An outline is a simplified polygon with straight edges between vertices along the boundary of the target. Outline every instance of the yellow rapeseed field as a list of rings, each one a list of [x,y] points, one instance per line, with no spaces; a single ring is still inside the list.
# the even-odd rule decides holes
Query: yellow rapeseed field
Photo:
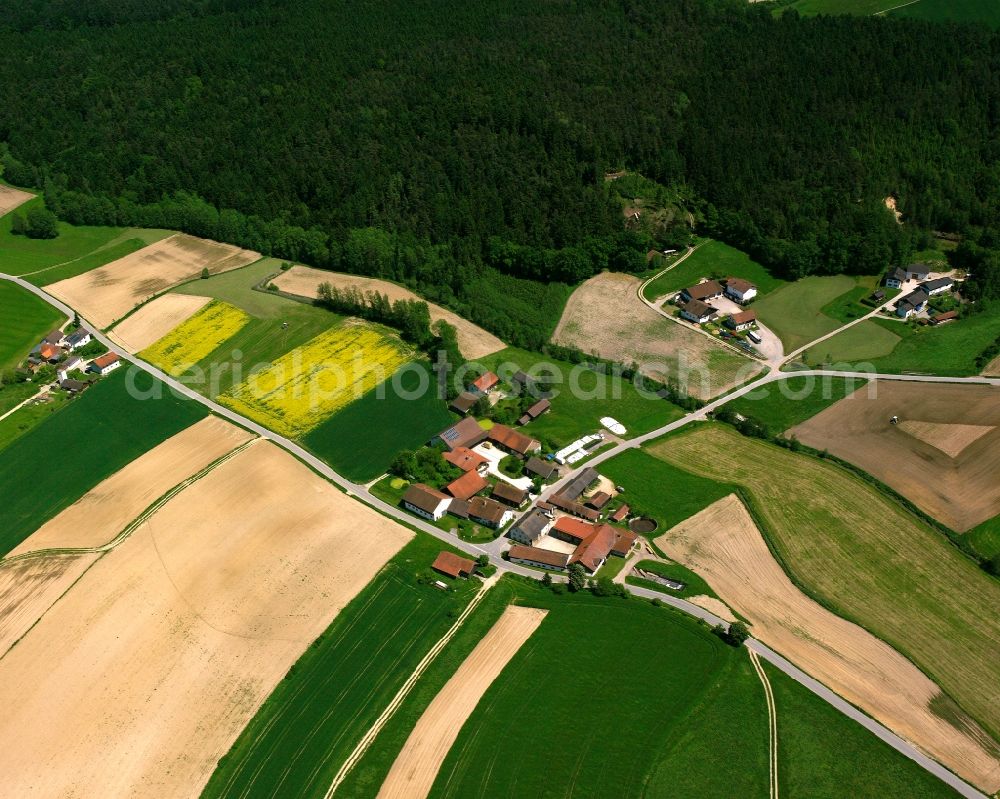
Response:
[[[208,355],[247,324],[251,319],[245,312],[222,301],[214,300],[157,342],[139,353],[141,357],[174,377],[180,376]]]
[[[410,353],[403,343],[364,323],[349,323],[327,331],[278,359],[269,367],[254,374],[247,380],[219,396],[219,402],[285,436],[294,437],[302,435],[389,377],[410,358]]]

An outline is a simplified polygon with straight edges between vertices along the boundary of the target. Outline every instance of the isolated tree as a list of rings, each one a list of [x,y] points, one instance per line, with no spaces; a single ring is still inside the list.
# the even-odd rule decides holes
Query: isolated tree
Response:
[[[553,583],[552,578],[550,573],[546,572],[541,579],[541,585],[547,588],[551,588]]]
[[[58,228],[56,216],[50,211],[41,207],[36,207],[28,211],[26,219],[27,223],[25,233],[29,238],[38,239],[52,239],[58,237]]]
[[[749,630],[744,622],[740,621],[736,621],[731,624],[727,630],[722,625],[718,625],[713,631],[727,643],[735,647],[741,647],[749,636]]]
[[[485,553],[478,556],[476,560],[476,563],[479,568],[486,568],[489,564],[489,557]]]
[[[569,566],[568,572],[569,586],[569,590],[574,593],[583,590],[586,586],[587,581],[586,574],[582,566],[578,563],[574,563]]]
[[[208,279],[209,277],[209,271],[207,267],[206,267],[202,269],[201,274],[201,279]]]

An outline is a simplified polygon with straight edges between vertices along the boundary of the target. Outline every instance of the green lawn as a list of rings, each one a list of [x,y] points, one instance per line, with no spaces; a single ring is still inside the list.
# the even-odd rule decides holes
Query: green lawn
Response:
[[[428,363],[414,362],[403,367],[391,378],[319,425],[304,438],[305,445],[343,475],[358,482],[366,482],[384,473],[395,455],[403,449],[416,449],[425,444],[436,434],[453,422],[454,416],[447,410],[446,402],[438,397],[436,383]]]
[[[1000,516],[987,520],[968,531],[964,536],[981,558],[988,559],[1000,554]]]
[[[659,584],[636,577],[627,578],[628,582],[647,586],[667,593],[672,596],[685,597],[704,595],[711,597],[718,597],[706,581],[697,574],[679,563],[648,560],[643,560],[636,564],[637,567],[664,577],[677,580],[685,583],[685,588],[678,591],[670,590]]]
[[[867,320],[859,323],[807,350],[800,357],[802,361],[811,366],[818,367],[840,364],[846,364],[855,366],[887,356],[892,353],[901,340],[899,333],[905,329],[902,324],[890,327]]]
[[[810,277],[785,285],[773,293],[754,303],[753,307],[757,312],[762,322],[781,338],[786,354],[838,328],[842,323],[823,313],[822,309],[857,286],[855,278],[844,275],[824,277]]]
[[[445,546],[429,536],[418,534],[335,619],[329,628],[303,654],[254,717],[219,764],[201,796],[206,797],[261,796],[322,797],[340,765],[436,640],[447,631],[478,585],[478,580],[448,582],[457,590],[445,593],[427,584],[428,565]]]
[[[13,442],[47,420],[70,404],[74,398],[62,391],[52,392],[48,402],[24,406],[0,422],[0,452]],[[20,400],[37,392],[38,386],[26,382],[4,390],[0,396],[4,396],[10,391],[12,395],[9,400],[5,400],[3,404],[10,403],[9,407],[13,407]]]
[[[144,372],[123,367],[97,383],[62,409],[0,451],[0,553],[9,552],[47,520],[71,504],[102,480],[154,446],[205,416],[207,412],[202,405],[189,400],[179,400]],[[138,391],[150,394],[157,386],[162,390],[160,398],[134,398],[127,389],[131,383]],[[6,421],[17,419],[15,414]]]
[[[681,417],[684,411],[663,399],[641,395],[631,381],[602,374],[538,354],[514,348],[508,348],[480,360],[484,367],[509,374],[521,369],[531,374],[549,374],[537,365],[546,364],[556,367],[564,381],[553,388],[560,393],[552,399],[552,410],[524,427],[526,432],[555,445],[562,446],[584,435],[603,429],[599,420],[605,416],[613,417],[627,428],[629,437],[656,429]]]
[[[0,371],[4,372],[16,366],[18,362],[25,358],[42,337],[66,320],[60,312],[25,289],[7,281],[0,281]]]
[[[883,319],[862,322],[858,327],[864,327],[866,332],[872,335],[879,335],[873,328],[877,327],[899,334],[903,338],[890,353],[882,357],[870,359],[877,370],[885,373],[920,372],[948,376],[971,376],[979,373],[974,361],[1000,334],[1000,312],[994,311],[977,314],[936,327],[918,327]]]
[[[39,385],[29,382],[0,385],[0,416],[9,411],[21,402],[37,393],[39,389]]]
[[[863,303],[880,287],[882,276],[856,277],[856,285],[850,290],[831,301],[821,308],[821,313],[844,324],[859,318],[871,312],[876,306]],[[881,287],[885,294],[885,299],[891,299],[900,293],[899,289]]]
[[[677,266],[656,279],[645,288],[644,296],[651,301],[695,284],[703,278],[723,278],[731,276],[740,277],[750,281],[758,287],[758,298],[785,285],[785,281],[772,277],[763,266],[753,260],[745,253],[719,241],[711,240],[698,247],[694,253]]]
[[[599,468],[600,473],[626,489],[621,498],[630,505],[633,511],[656,519],[659,525],[652,537],[659,535],[732,492],[732,487],[684,471],[641,450],[631,449],[602,464]]]
[[[264,258],[245,267],[227,272],[202,280],[195,280],[175,289],[176,293],[199,296],[206,296],[221,300],[241,308],[252,316],[264,319],[280,319],[288,314],[288,309],[293,306],[311,307],[307,304],[299,303],[270,292],[256,291],[253,287],[265,279],[278,273],[282,262],[272,258]]]
[[[826,376],[819,378],[800,376],[791,376],[779,383],[768,384],[726,404],[724,410],[735,412],[754,419],[764,424],[776,435],[807,420],[865,385],[867,380]]]

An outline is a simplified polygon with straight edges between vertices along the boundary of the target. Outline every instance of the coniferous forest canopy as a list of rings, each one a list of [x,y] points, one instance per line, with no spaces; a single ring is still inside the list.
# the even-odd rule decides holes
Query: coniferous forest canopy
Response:
[[[401,280],[523,346],[543,345],[570,285],[604,268],[641,271],[647,247],[685,243],[689,217],[703,231],[748,251],[782,277],[832,273],[873,274],[927,246],[931,230],[959,233],[964,242],[953,258],[976,275],[968,292],[987,301],[1000,287],[1000,35],[982,26],[854,17],[799,18],[733,0],[632,0],[628,2],[333,2],[329,0],[171,0],[153,5],[135,0],[25,0],[0,16],[0,77],[7,88],[0,112],[0,153],[8,182],[44,187],[48,206],[68,222],[176,227],[311,264]],[[656,233],[623,229],[622,195],[603,175],[617,169],[633,170],[662,185],[665,198],[685,212]],[[898,226],[883,201],[895,195],[907,224]]]

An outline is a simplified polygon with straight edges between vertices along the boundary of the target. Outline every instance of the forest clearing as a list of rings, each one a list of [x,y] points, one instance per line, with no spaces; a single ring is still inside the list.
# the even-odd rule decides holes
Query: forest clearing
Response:
[[[197,277],[205,270],[212,275],[246,266],[261,257],[258,253],[233,246],[177,233],[115,261],[80,275],[47,285],[46,290],[72,307],[87,321],[103,330],[144,302],[174,286]]]
[[[164,337],[195,314],[210,302],[210,298],[174,293],[168,293],[158,297],[142,306],[119,323],[109,332],[108,337],[117,344],[133,354],[143,350]]]
[[[939,384],[878,380],[874,397],[863,388],[852,398],[844,399],[787,432],[809,446],[826,450],[872,474],[918,506],[923,511],[957,532],[965,532],[1000,512],[1000,389],[983,385]],[[890,424],[891,417],[898,417],[899,424]]]
[[[1000,788],[1000,748],[947,698],[933,682],[893,648],[860,627],[830,612],[798,590],[775,560],[747,510],[736,496],[731,494],[655,539],[666,555],[702,575],[723,600],[751,623],[753,635],[786,657],[833,690],[953,770],[992,793]],[[950,707],[950,719],[942,717],[942,707]]]
[[[297,658],[412,534],[398,525],[345,496],[286,453],[262,442],[224,463],[164,505],[124,543],[102,558],[0,662],[0,698],[5,708],[0,730],[9,744],[0,755],[7,789],[18,795],[197,796],[219,760]]]
[[[319,284],[326,283],[337,289],[356,289],[364,293],[375,292],[385,295],[392,302],[399,300],[424,300],[409,289],[388,281],[366,277],[326,271],[303,266],[295,266],[276,277],[272,282],[282,291],[292,294],[317,299]],[[467,359],[474,360],[501,350],[506,346],[499,338],[453,312],[433,303],[427,302],[432,322],[443,320],[455,327],[460,351]]]

